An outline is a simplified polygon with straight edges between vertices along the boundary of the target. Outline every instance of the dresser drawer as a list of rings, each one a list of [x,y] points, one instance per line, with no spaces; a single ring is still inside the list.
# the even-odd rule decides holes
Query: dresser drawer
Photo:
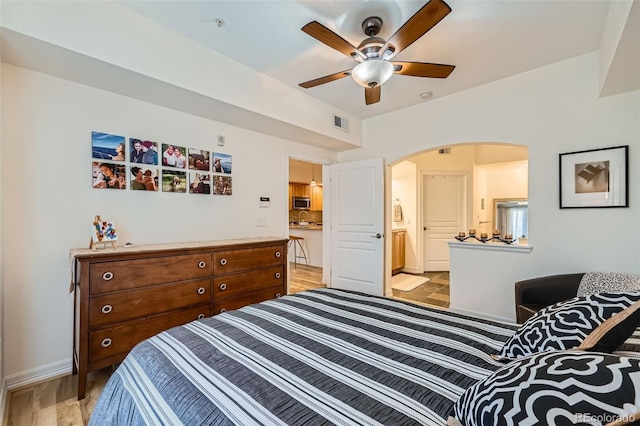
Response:
[[[274,246],[264,247],[259,248],[223,251],[214,253],[213,257],[214,267],[214,273],[217,275],[236,272],[251,269],[279,265],[283,265],[286,254],[283,244]]]
[[[283,266],[274,267],[247,272],[239,274],[233,274],[221,277],[214,277],[213,282],[213,298],[214,302],[224,299],[243,295],[244,294],[284,284],[284,279]]]
[[[144,318],[123,323],[113,326],[90,332],[89,333],[89,362],[93,362],[113,356],[122,353],[126,353],[138,343],[147,338],[167,329],[201,318],[210,316],[210,304],[176,312]]]
[[[207,277],[211,275],[213,270],[211,259],[211,253],[201,253],[203,254],[166,256],[160,257],[95,263],[91,264],[90,275],[90,294],[92,295],[121,290],[131,289],[164,283]]]
[[[284,285],[280,285],[268,289],[229,299],[222,300],[214,302],[213,309],[213,315],[240,308],[244,306],[280,297],[284,294]]]
[[[90,301],[89,318],[89,329],[117,322],[143,317],[199,304],[209,303],[211,299],[211,278],[202,279],[147,287],[140,289],[92,297]]]

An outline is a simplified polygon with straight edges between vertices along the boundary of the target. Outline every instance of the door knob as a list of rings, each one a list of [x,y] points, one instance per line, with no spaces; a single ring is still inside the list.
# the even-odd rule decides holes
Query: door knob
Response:
[[[378,233],[375,233],[377,234],[371,236],[371,238],[375,238],[379,239],[382,238],[382,234]]]

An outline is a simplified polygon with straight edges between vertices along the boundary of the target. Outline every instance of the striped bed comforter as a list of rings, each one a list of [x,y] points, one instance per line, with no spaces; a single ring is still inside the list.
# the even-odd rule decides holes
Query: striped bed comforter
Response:
[[[464,390],[502,365],[490,357],[516,329],[517,325],[489,321],[391,299],[332,289],[319,289],[287,296],[189,323],[163,332],[137,345],[109,379],[90,418],[90,425],[324,425],[444,425],[454,403]]]

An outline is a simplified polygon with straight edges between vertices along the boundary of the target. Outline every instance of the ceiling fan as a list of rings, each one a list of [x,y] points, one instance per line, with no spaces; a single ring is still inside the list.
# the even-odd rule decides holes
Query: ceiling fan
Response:
[[[382,19],[378,17],[369,17],[363,21],[362,28],[367,38],[362,41],[357,48],[340,36],[315,20],[302,27],[302,31],[330,47],[352,58],[358,63],[354,68],[298,84],[304,88],[309,88],[337,80],[350,75],[357,83],[365,88],[365,101],[367,105],[379,102],[381,97],[381,85],[387,81],[394,73],[404,75],[420,77],[441,78],[447,78],[456,66],[451,65],[417,62],[407,62],[389,61],[393,57],[413,43],[432,28],[451,12],[451,8],[442,0],[431,0],[419,10],[398,30],[387,41],[377,36],[382,26]]]

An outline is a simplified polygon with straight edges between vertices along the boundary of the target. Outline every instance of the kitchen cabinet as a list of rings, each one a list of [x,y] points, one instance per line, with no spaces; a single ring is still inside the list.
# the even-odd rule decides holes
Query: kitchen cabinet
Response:
[[[405,240],[406,230],[392,230],[392,275],[397,274],[405,265]]]
[[[289,210],[293,210],[292,197],[311,197],[310,185],[295,183],[289,183],[289,195],[288,199],[289,205]]]
[[[323,187],[316,185],[310,187],[311,197],[311,206],[310,210],[319,211],[323,210]]]
[[[310,210],[317,211],[321,211],[323,208],[323,196],[322,194],[323,190],[322,186],[316,185],[312,186],[307,184],[294,183],[292,181],[289,185],[289,210],[293,210],[292,201],[292,197],[307,197],[311,199],[311,205]]]

